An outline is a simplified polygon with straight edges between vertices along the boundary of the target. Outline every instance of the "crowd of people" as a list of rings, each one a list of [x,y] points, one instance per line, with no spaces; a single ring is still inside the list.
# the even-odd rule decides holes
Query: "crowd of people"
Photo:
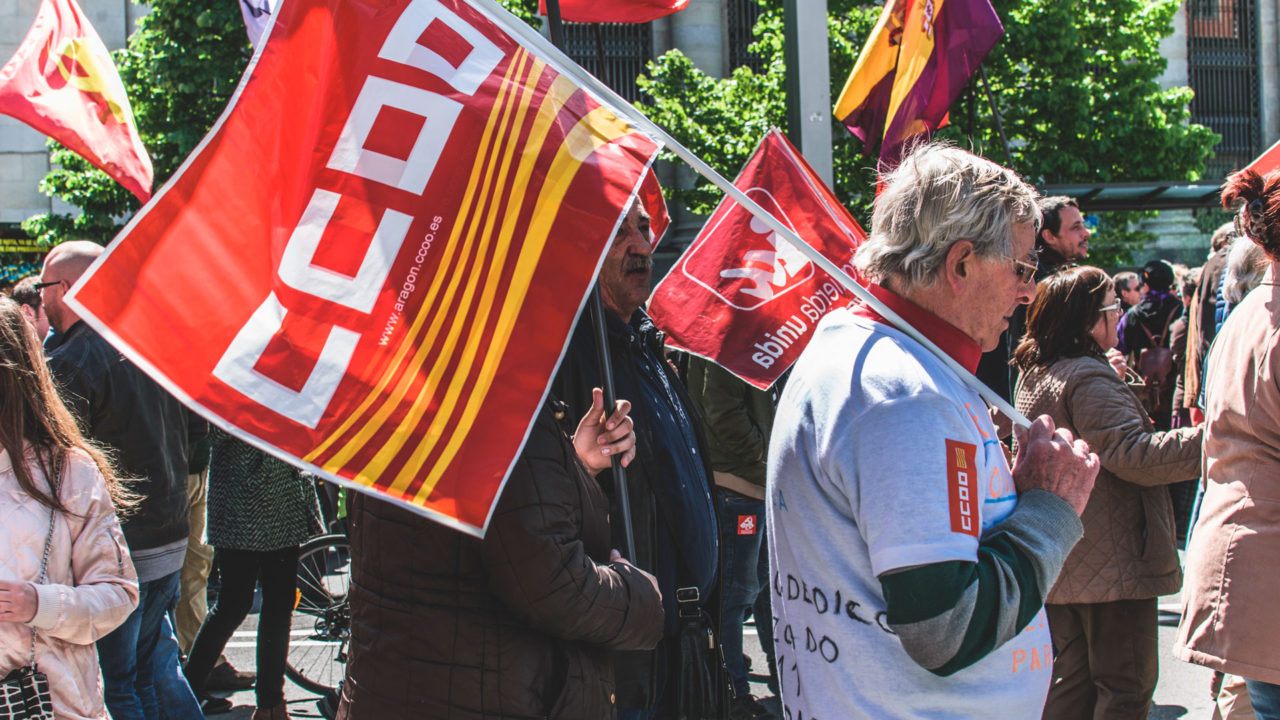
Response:
[[[1280,463],[1280,297],[1280,174],[1236,173],[1221,194],[1237,219],[1219,229],[1203,267],[1191,269],[1156,260],[1113,277],[1086,263],[1091,232],[1075,199],[1041,196],[1010,170],[947,144],[922,144],[885,177],[867,238],[854,257],[874,299],[828,313],[794,368],[768,392],[755,389],[707,359],[670,353],[644,308],[653,283],[649,218],[640,202],[630,205],[599,270],[606,345],[581,321],[482,538],[461,534],[368,494],[349,498],[351,650],[335,713],[342,719],[389,718],[1147,718],[1158,677],[1157,598],[1181,590],[1186,602],[1172,655],[1213,669],[1230,714],[1280,720],[1280,678],[1267,609],[1278,588],[1265,558],[1280,544],[1276,471]],[[54,718],[195,719],[230,709],[216,691],[255,687],[254,720],[288,719],[283,684],[300,544],[323,529],[314,477],[209,427],[78,318],[63,296],[103,250],[91,242],[68,242],[49,252],[39,277],[20,282],[0,305],[0,497],[7,521],[0,541],[0,659],[5,684],[48,688]],[[255,674],[235,670],[221,654],[252,605],[256,586],[262,590]],[[742,634],[754,616],[772,698],[755,698]],[[990,408],[963,370],[982,376],[1030,421],[1026,426]],[[610,360],[617,402],[606,408],[600,357]],[[906,320],[935,350],[885,319],[883,307]],[[211,609],[204,602],[214,566],[219,588]]]

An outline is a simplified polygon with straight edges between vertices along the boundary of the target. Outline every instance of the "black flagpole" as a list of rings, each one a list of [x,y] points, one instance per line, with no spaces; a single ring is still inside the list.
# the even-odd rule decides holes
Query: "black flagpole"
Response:
[[[1009,144],[1003,126],[1001,114],[998,109],[987,78],[984,67],[981,63],[979,66],[979,76],[984,89],[986,97],[990,106],[997,129],[1002,142],[1003,151],[1006,158],[1007,167],[1013,169],[1013,159],[1011,153]]]
[[[605,321],[605,310],[598,281],[591,291],[588,308],[595,335],[606,417],[612,414],[615,404],[614,380],[608,349],[608,338]],[[625,469],[621,464],[621,458],[615,455],[611,459],[615,494],[618,500],[619,512],[622,518],[624,547],[620,551],[629,561],[635,562],[635,544],[631,516],[628,484]],[[563,31],[559,0],[545,0],[552,44],[563,51]]]

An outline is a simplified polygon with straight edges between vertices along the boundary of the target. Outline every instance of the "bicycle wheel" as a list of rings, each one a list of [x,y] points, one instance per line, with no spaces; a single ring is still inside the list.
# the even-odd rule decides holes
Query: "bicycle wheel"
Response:
[[[313,538],[301,547],[298,562],[297,603],[293,614],[289,649],[285,671],[290,680],[309,691],[336,699],[339,686],[344,677],[350,636],[350,618],[348,600],[350,584],[350,556],[348,539],[342,535],[325,535]]]

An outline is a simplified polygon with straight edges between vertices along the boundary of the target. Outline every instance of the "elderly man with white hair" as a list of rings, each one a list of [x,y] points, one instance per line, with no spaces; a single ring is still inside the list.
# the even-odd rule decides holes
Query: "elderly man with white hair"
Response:
[[[871,306],[859,305],[827,315],[794,369],[779,406],[769,453],[768,511],[777,661],[788,718],[1038,718],[1051,680],[1052,647],[1041,604],[1083,528],[1079,518],[1098,470],[1098,460],[1081,441],[1043,415],[1023,434],[1012,471],[985,405],[975,390],[919,343],[884,320]],[[871,282],[870,291],[971,373],[983,351],[995,347],[1017,305],[1030,302],[1035,286],[1036,194],[1011,171],[955,147],[935,144],[920,146],[889,175],[875,206],[872,233],[854,260]]]

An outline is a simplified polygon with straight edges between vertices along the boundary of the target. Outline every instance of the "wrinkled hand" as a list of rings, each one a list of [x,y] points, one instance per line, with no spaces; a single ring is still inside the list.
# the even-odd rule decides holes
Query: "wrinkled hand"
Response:
[[[1075,438],[1069,430],[1056,427],[1049,415],[1041,415],[1032,422],[1028,431],[1015,426],[1018,449],[1012,472],[1015,485],[1020,493],[1034,488],[1051,492],[1069,503],[1078,514],[1082,512],[1088,500],[1100,467],[1100,461],[1084,440]]]
[[[658,587],[656,578],[651,574],[641,569],[637,568],[625,558],[620,553],[617,549],[612,549],[610,555],[610,563],[622,564],[630,567],[634,569],[647,580],[660,597],[661,593]]]
[[[612,457],[620,455],[622,467],[627,467],[635,456],[635,437],[632,419],[628,416],[632,405],[626,400],[617,400],[614,412],[606,419],[604,412],[603,392],[599,387],[592,390],[592,407],[581,420],[573,437],[573,442],[577,455],[587,469],[594,475],[610,467]]]
[[[1125,379],[1129,367],[1125,355],[1116,349],[1112,348],[1106,351],[1107,359],[1114,371],[1118,374],[1121,379]]]
[[[25,582],[18,582],[0,581],[0,622],[7,622],[26,623],[33,619],[37,610],[38,600],[34,586]]]

